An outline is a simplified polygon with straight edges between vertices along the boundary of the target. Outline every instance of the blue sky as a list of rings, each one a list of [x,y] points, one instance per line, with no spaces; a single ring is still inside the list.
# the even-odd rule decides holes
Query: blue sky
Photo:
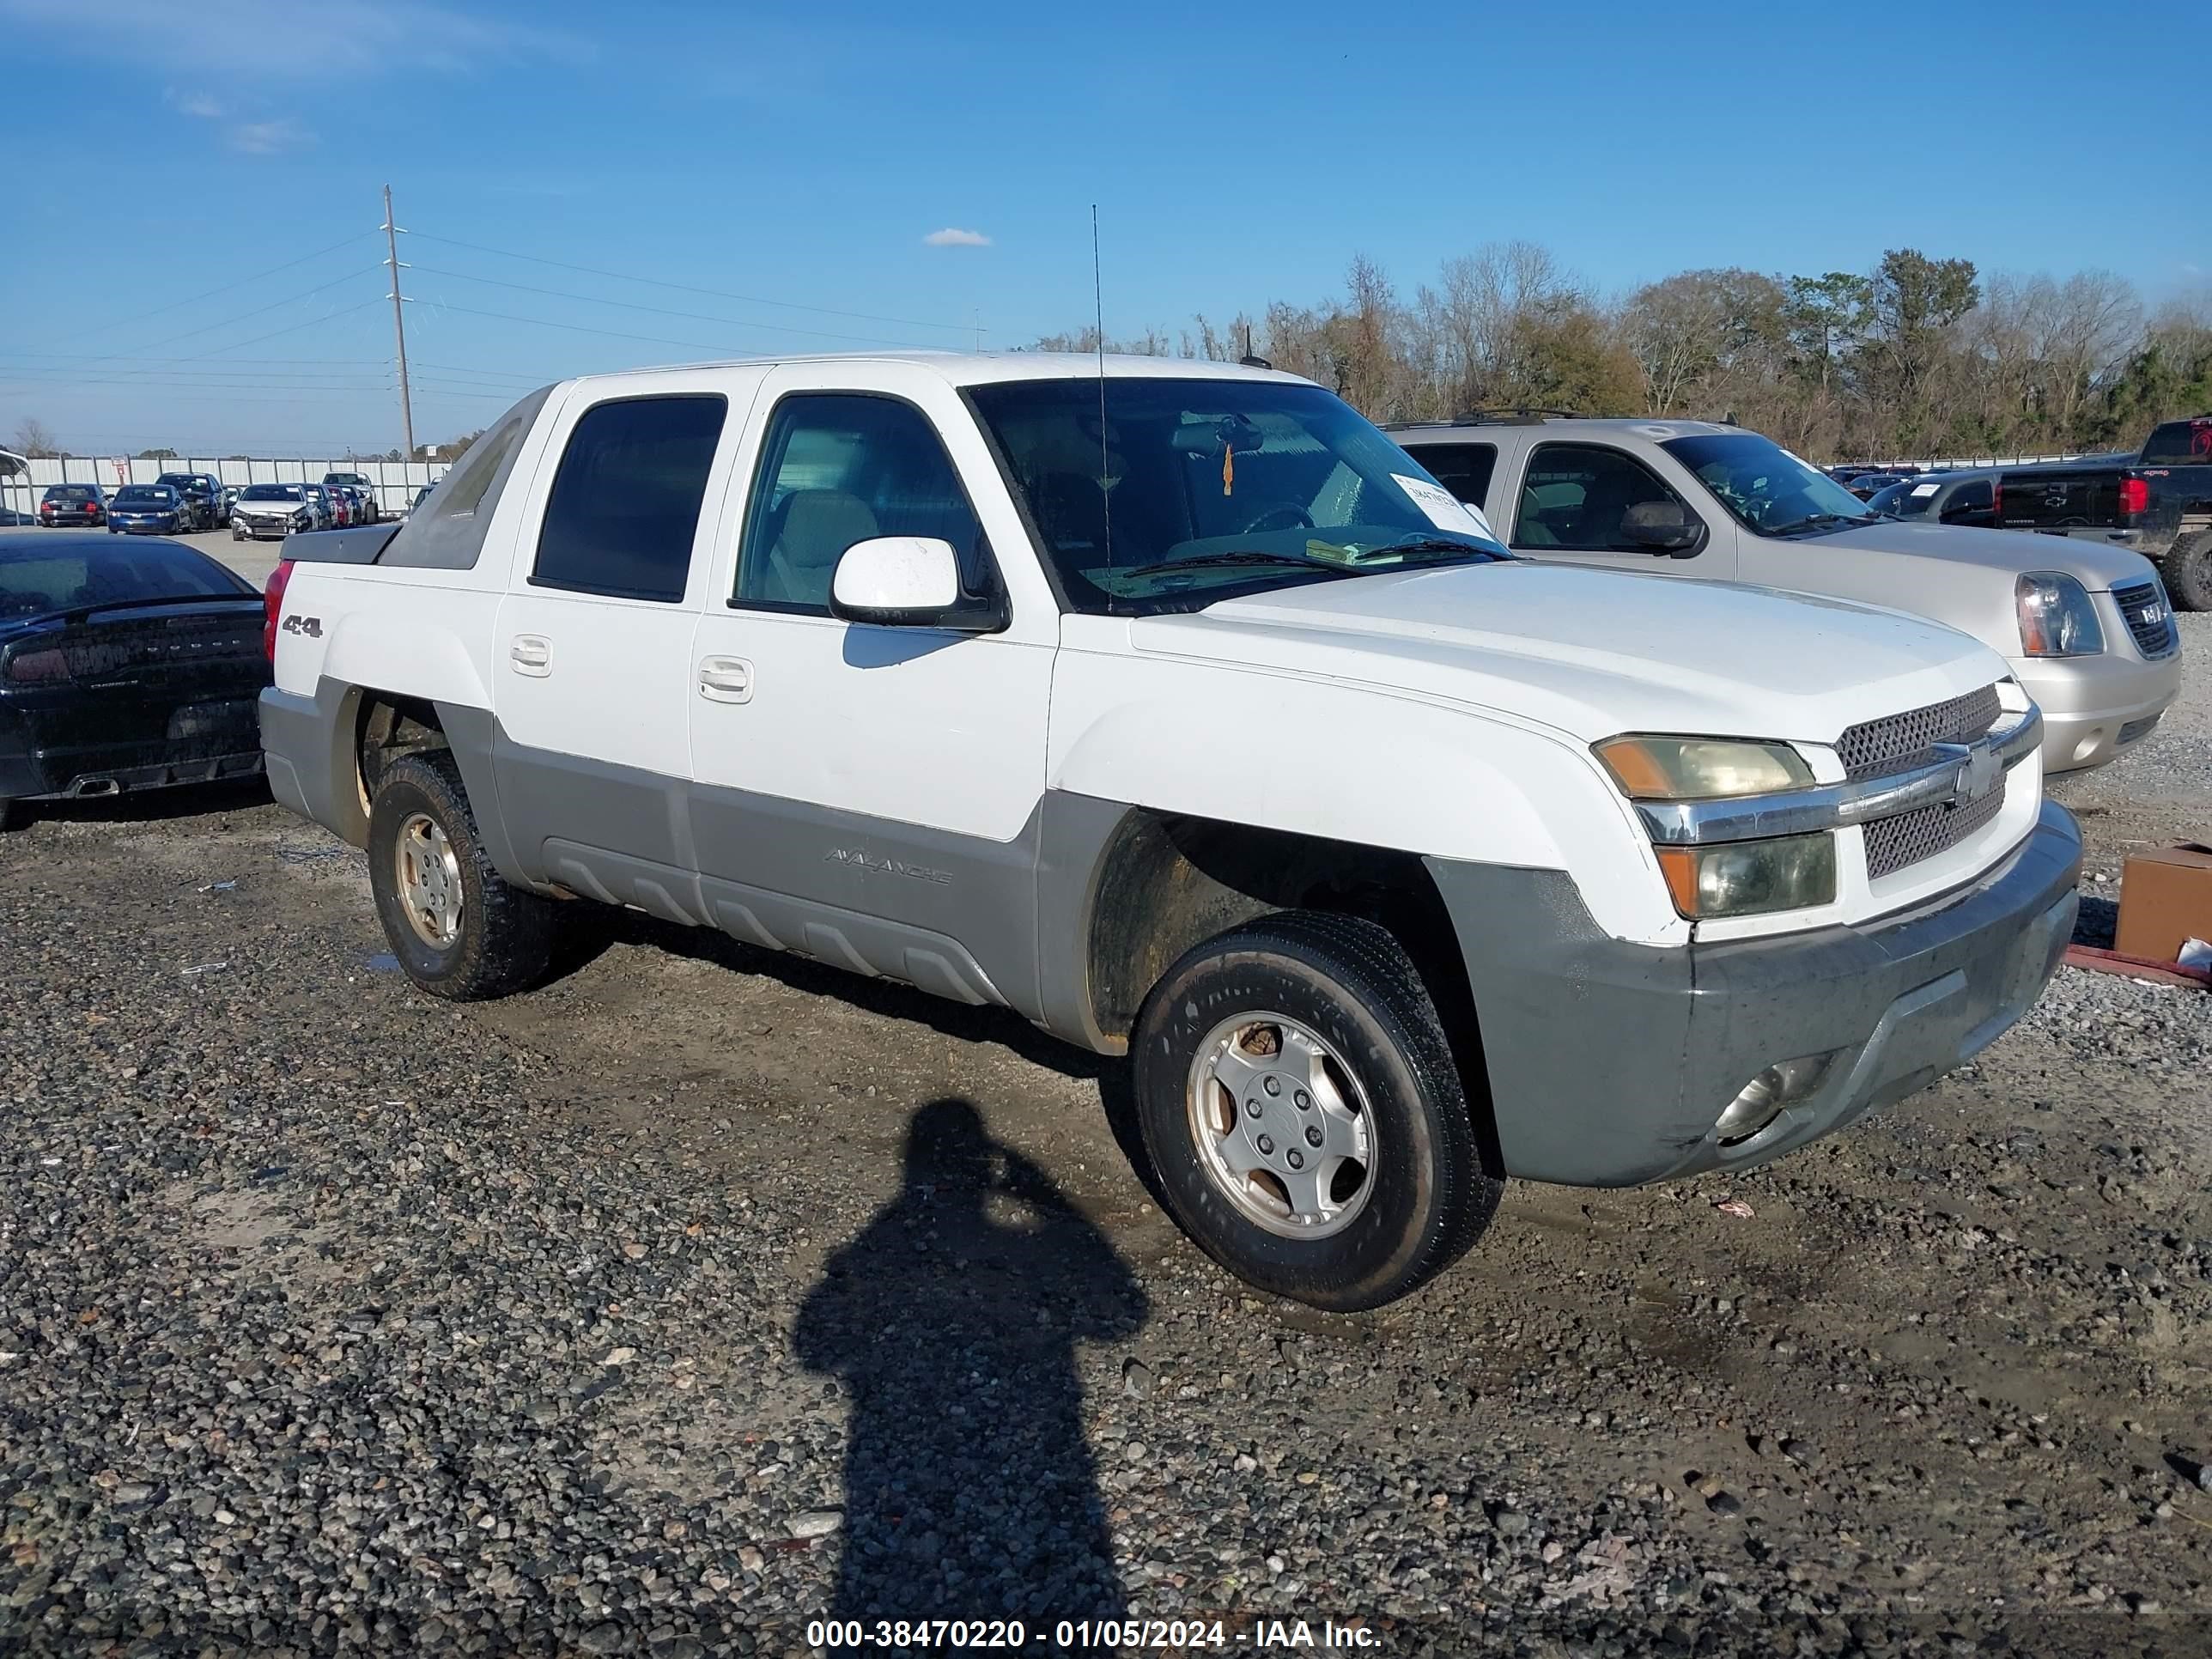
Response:
[[[399,442],[377,191],[395,188],[422,441],[483,425],[514,390],[569,373],[746,352],[896,343],[1018,344],[1090,316],[1089,204],[1099,204],[1109,333],[1333,293],[1355,251],[1377,260],[1407,295],[1446,258],[1495,240],[1534,239],[1608,293],[1689,266],[1863,270],[1893,246],[1972,258],[1986,271],[2116,270],[2154,301],[2203,288],[2212,258],[2197,120],[2212,18],[2198,9],[1959,4],[1889,9],[1753,4],[1400,7],[970,4],[514,4],[507,0],[0,0],[11,72],[0,124],[11,234],[0,252],[0,441],[34,415],[75,451],[382,448]],[[520,254],[683,286],[657,288],[513,257]]]

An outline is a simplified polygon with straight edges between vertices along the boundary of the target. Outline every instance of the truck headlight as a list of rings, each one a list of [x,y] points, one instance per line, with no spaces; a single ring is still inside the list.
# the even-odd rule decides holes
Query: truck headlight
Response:
[[[1630,799],[1652,800],[1717,799],[1768,793],[1810,785],[1814,780],[1805,761],[1788,744],[1742,740],[1683,737],[1622,737],[1598,744],[1595,752]]]
[[[1808,908],[1833,902],[1837,890],[1837,862],[1832,833],[1822,831],[1811,834],[1694,846],[1662,846],[1655,849],[1675,907],[1683,917],[1710,920]]]
[[[2016,582],[2016,607],[2022,648],[2026,655],[2035,658],[2056,658],[2102,653],[2105,648],[2101,625],[2088,592],[2076,578],[2062,573],[2043,572],[2022,574]]]

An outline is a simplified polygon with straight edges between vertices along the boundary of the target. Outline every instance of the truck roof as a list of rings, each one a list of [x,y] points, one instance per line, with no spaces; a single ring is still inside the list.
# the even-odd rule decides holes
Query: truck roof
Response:
[[[1102,359],[1097,354],[1015,351],[986,353],[915,350],[773,355],[670,365],[574,377],[574,384],[595,386],[647,379],[655,375],[726,368],[771,366],[787,363],[905,363],[933,370],[955,386],[1029,380],[1091,379],[1102,373]],[[1303,376],[1211,360],[1108,353],[1103,359],[1103,370],[1107,378],[1155,378],[1230,379],[1307,385]]]
[[[1488,426],[1537,426],[1617,433],[1657,440],[1702,435],[1745,435],[1750,428],[1698,420],[1661,417],[1584,417],[1549,411],[1501,410],[1475,414],[1447,421],[1386,423],[1382,429],[1395,434],[1423,431],[1462,430]]]

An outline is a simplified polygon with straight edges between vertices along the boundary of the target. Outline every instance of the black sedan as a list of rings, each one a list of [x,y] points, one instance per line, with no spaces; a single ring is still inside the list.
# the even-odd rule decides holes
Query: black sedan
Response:
[[[185,532],[196,527],[198,514],[184,495],[173,487],[161,484],[123,486],[109,501],[108,527],[111,533],[144,533],[170,535]]]
[[[247,583],[192,549],[170,540],[118,544],[101,536],[82,533],[0,539],[0,828],[16,800],[82,798],[255,775],[262,769],[257,699],[271,676],[263,642],[263,598]]]
[[[63,483],[50,486],[45,490],[39,508],[39,523],[48,527],[102,526],[106,522],[106,504],[98,485]]]

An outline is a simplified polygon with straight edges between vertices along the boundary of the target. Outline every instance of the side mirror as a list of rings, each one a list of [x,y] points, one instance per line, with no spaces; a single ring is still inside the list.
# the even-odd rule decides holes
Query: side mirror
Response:
[[[928,628],[969,633],[994,633],[1007,625],[1006,607],[1002,595],[980,597],[963,592],[958,556],[951,544],[941,538],[896,536],[875,538],[854,544],[841,556],[833,576],[830,608],[833,615],[849,623],[881,626]]]
[[[1640,502],[1628,507],[1622,519],[1622,536],[1633,546],[1661,556],[1692,556],[1703,546],[1706,531],[1703,521],[1687,512],[1680,501],[1669,498]]]

